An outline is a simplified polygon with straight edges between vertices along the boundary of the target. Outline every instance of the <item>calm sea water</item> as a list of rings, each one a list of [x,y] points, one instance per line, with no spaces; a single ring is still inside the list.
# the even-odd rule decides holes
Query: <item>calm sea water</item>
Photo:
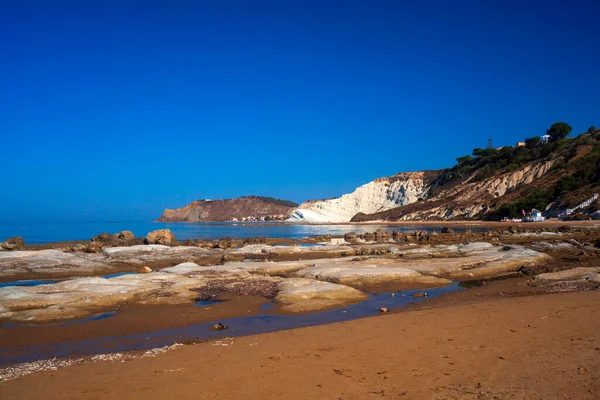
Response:
[[[144,236],[150,231],[167,228],[171,230],[178,239],[215,239],[227,237],[241,238],[261,236],[275,238],[282,238],[301,239],[309,236],[330,234],[335,235],[342,235],[351,231],[359,233],[372,232],[380,228],[390,230],[410,231],[416,228],[411,226],[361,225],[299,225],[279,223],[167,223],[149,221],[141,222],[34,222],[12,223],[0,222],[0,241],[8,237],[19,236],[23,237],[27,243],[43,243],[74,240],[87,240],[103,232],[116,233],[125,230],[130,230],[137,236]],[[427,228],[419,228],[424,230],[441,229],[431,227]]]

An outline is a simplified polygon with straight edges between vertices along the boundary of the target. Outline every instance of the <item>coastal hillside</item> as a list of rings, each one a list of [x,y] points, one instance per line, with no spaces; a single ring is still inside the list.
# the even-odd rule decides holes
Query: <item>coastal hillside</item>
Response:
[[[600,192],[600,131],[593,126],[585,133],[569,139],[570,125],[563,123],[556,123],[548,130],[546,135],[532,137],[513,146],[505,146],[500,148],[474,149],[472,154],[457,158],[457,165],[442,171],[438,177],[417,196],[417,200],[401,206],[375,213],[361,212],[351,218],[352,222],[382,220],[390,221],[401,220],[495,219],[520,216],[522,211],[534,208],[544,211],[549,215],[557,215],[565,209],[575,207],[588,199],[592,200],[585,211],[593,212],[598,210],[598,202],[593,199],[595,194]]]
[[[512,146],[475,148],[472,154],[457,158],[457,164],[445,170],[402,173],[389,177],[377,179],[358,188],[354,192],[332,199],[305,202],[292,212],[289,221],[313,223],[326,222],[346,222],[415,220],[484,219],[496,219],[520,216],[522,211],[535,208],[554,215],[567,208],[574,207],[600,192],[600,131],[592,126],[587,132],[568,139],[572,127],[561,122],[552,125],[545,135],[531,137]],[[586,211],[596,211],[599,203],[593,200]]]
[[[267,197],[255,196],[246,196],[238,198],[218,200],[198,200],[178,209],[166,209],[158,220],[161,222],[195,222],[228,221],[260,221],[283,220],[287,218],[292,210],[299,205],[294,202]]]

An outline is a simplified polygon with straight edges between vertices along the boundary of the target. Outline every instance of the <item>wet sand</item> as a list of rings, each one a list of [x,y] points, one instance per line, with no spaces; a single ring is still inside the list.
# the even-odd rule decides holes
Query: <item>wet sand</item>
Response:
[[[455,305],[438,300],[445,307],[399,312],[353,321],[184,346],[157,357],[123,362],[100,362],[77,365],[55,371],[39,373],[0,384],[0,397],[4,399],[32,399],[43,398],[64,399],[150,399],[173,398],[258,399],[364,399],[385,397],[415,399],[597,399],[600,395],[600,293],[596,291],[491,299]]]

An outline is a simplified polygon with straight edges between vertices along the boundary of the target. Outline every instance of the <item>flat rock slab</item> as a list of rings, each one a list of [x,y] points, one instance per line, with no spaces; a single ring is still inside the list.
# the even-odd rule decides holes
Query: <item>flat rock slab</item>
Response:
[[[313,279],[293,278],[282,280],[279,285],[280,291],[274,300],[282,304],[284,310],[292,312],[315,311],[335,306],[344,305],[365,300],[369,296],[360,291],[347,286],[325,282],[317,281]]]
[[[595,281],[595,277],[600,271],[600,267],[578,267],[572,269],[549,273],[538,274],[535,278],[535,280],[540,282],[549,281],[558,281],[581,280],[586,280],[591,277],[593,282]]]
[[[57,319],[76,318],[114,307],[123,303],[184,303],[193,301],[201,290],[210,293],[221,290],[244,294],[259,293],[265,287],[287,311],[301,312],[348,304],[365,299],[367,295],[362,290],[377,285],[387,286],[413,284],[435,286],[449,285],[451,279],[477,279],[494,276],[545,260],[548,256],[521,246],[500,247],[485,243],[471,243],[466,245],[430,246],[418,248],[396,247],[400,253],[386,251],[383,257],[345,257],[279,262],[228,262],[223,265],[201,266],[192,262],[186,262],[153,273],[124,275],[108,279],[99,277],[70,279],[54,284],[47,284],[30,287],[0,287],[0,319],[18,321],[45,321]],[[204,249],[196,247],[149,245],[106,249],[103,254],[67,253],[58,250],[20,251],[0,254],[0,267],[34,269],[103,268],[108,260],[121,259],[133,260],[180,259],[182,255],[214,253],[213,249]],[[252,245],[238,250],[257,252],[266,248],[262,245]],[[330,247],[336,252],[348,246],[322,246]],[[300,247],[294,251],[306,252]],[[391,247],[386,243],[383,249]]]

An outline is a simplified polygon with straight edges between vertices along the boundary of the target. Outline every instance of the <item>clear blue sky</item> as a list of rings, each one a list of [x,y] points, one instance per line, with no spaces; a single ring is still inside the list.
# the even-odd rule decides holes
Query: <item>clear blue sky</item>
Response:
[[[600,2],[554,1],[170,1],[3,1],[0,8],[0,130],[2,189],[0,197],[0,219],[139,220],[157,218],[165,207],[176,208],[198,198],[218,198],[257,194],[299,201],[340,195],[376,177],[407,171],[448,167],[475,147],[486,147],[488,137],[498,146],[543,133],[554,121],[567,121],[577,133],[600,123]]]

